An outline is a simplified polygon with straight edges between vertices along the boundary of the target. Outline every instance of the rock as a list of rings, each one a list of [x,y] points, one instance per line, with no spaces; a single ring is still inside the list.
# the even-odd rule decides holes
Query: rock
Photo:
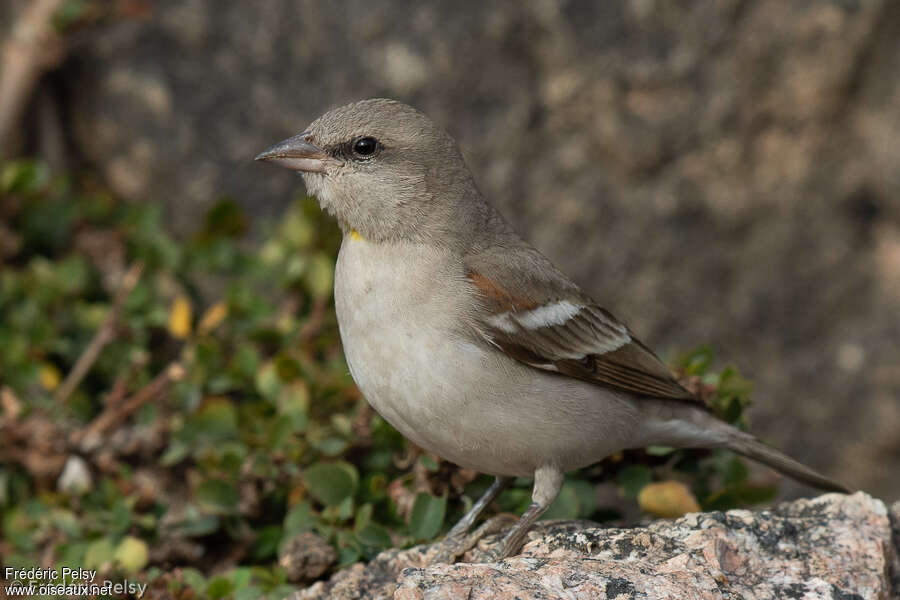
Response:
[[[279,565],[284,569],[289,581],[307,581],[316,579],[326,572],[331,565],[337,561],[337,553],[331,545],[315,533],[305,532],[296,535],[287,541],[279,551]]]
[[[233,196],[259,221],[276,218],[302,185],[294,174],[252,163],[252,155],[297,131],[329,107],[370,96],[398,97],[423,109],[458,137],[482,190],[524,234],[663,355],[707,343],[724,363],[735,363],[756,385],[753,431],[791,455],[854,487],[892,498],[900,498],[900,448],[895,425],[900,419],[900,349],[900,110],[900,3],[893,0],[686,1],[402,2],[279,0],[256,3],[234,0],[161,1],[118,4],[143,7],[80,39],[55,81],[63,89],[71,148],[126,198],[162,204],[173,229],[190,234],[210,205],[223,195]]]
[[[900,535],[900,503],[894,504],[890,518],[884,503],[861,492],[850,496],[832,494],[778,505],[769,510],[693,513],[672,521],[655,521],[646,526],[627,529],[604,528],[584,523],[544,522],[519,555],[495,564],[459,563],[426,566],[429,546],[383,552],[367,565],[357,564],[297,594],[293,600],[388,598],[414,600],[465,598],[504,599],[606,598],[701,599],[744,598],[760,599],[890,599],[900,592]]]
[[[70,455],[66,461],[62,471],[57,482],[57,488],[62,492],[71,495],[81,495],[91,488],[93,484],[90,470],[86,462],[80,456],[74,455]]]
[[[892,531],[893,548],[895,549],[893,563],[890,570],[892,589],[896,597],[900,597],[900,550],[900,521],[900,500],[891,506],[890,512],[890,516]]]

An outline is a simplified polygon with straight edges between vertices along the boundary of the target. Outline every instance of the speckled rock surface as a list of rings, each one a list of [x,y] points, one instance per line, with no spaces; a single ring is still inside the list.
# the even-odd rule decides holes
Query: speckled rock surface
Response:
[[[898,551],[900,502],[889,511],[882,502],[861,492],[850,496],[834,494],[782,504],[766,511],[753,512],[745,510],[690,514],[675,521],[656,521],[643,528],[609,529],[582,524],[549,522],[533,533],[522,554],[495,564],[428,565],[429,547],[384,552],[368,565],[356,565],[298,594],[294,600],[392,598],[407,600],[456,599],[617,599],[747,599],[858,600],[898,598]]]
[[[243,0],[159,0],[122,3],[141,7],[135,16],[113,22],[80,40],[58,76],[73,154],[97,168],[120,195],[165,206],[173,230],[192,232],[208,206],[225,194],[244,204],[257,221],[276,218],[302,185],[296,175],[250,161],[260,149],[297,132],[328,107],[371,96],[395,97],[420,107],[457,137],[482,189],[518,229],[663,355],[708,343],[723,363],[735,363],[755,384],[753,431],[800,460],[846,483],[892,500],[900,499],[900,362],[900,40],[900,3],[893,0],[684,0],[398,1]],[[785,483],[785,495],[810,492]]]

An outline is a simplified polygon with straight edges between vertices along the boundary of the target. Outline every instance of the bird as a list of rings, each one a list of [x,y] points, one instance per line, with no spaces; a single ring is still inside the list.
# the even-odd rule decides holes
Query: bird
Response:
[[[725,448],[760,462],[798,480],[822,489],[849,493],[849,489],[716,417],[703,401],[683,387],[653,351],[637,338],[629,327],[593,299],[510,226],[507,220],[484,198],[453,137],[419,110],[393,99],[375,98],[356,102],[325,112],[302,132],[265,150],[254,158],[299,172],[309,193],[337,220],[343,235],[335,267],[334,304],[344,353],[353,380],[372,407],[410,441],[448,461],[495,477],[491,486],[444,538],[448,562],[465,550],[470,530],[493,500],[517,477],[533,478],[532,503],[487,555],[487,560],[501,560],[519,551],[530,528],[558,496],[566,472],[586,467],[623,450],[650,446]]]

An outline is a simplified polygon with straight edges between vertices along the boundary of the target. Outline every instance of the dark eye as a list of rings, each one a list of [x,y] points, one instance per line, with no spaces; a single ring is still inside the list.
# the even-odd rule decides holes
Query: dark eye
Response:
[[[353,152],[360,157],[368,157],[373,155],[376,151],[378,147],[378,142],[375,138],[367,136],[357,139],[353,144]]]

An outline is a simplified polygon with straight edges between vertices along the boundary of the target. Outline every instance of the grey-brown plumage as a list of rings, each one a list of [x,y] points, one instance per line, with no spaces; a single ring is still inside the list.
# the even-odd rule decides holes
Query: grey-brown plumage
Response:
[[[718,419],[676,381],[652,351],[515,232],[479,192],[453,138],[418,111],[396,101],[375,98],[328,111],[302,133],[271,148],[256,157],[300,171],[309,190],[338,221],[344,233],[335,273],[335,304],[347,362],[362,393],[380,414],[412,441],[446,459],[497,476],[495,485],[448,535],[448,547],[455,551],[480,513],[513,476],[534,476],[533,505],[507,534],[497,553],[498,558],[518,550],[527,530],[557,496],[564,471],[586,466],[622,449],[652,445],[729,448],[820,488],[843,491],[847,489]]]

